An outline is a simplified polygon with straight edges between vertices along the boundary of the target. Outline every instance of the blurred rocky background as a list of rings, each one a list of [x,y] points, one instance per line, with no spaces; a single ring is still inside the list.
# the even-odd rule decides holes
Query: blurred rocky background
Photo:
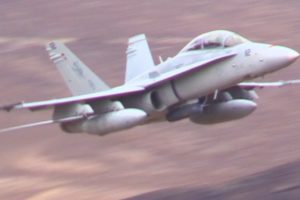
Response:
[[[69,135],[62,132],[57,125],[16,131],[0,135],[0,199],[20,200],[97,199],[173,199],[299,199],[300,193],[300,89],[298,85],[284,88],[258,91],[260,97],[258,110],[247,118],[233,122],[210,126],[199,126],[186,121],[148,125],[103,137],[85,135]],[[44,46],[51,40],[59,40],[65,42],[83,61],[112,86],[122,84],[125,70],[125,53],[128,37],[141,33],[146,33],[156,61],[159,55],[165,58],[172,56],[194,37],[202,33],[217,29],[226,29],[237,32],[251,40],[287,46],[300,51],[300,0],[247,0],[243,1],[235,0],[220,1],[214,0],[154,0],[150,1],[130,0],[63,0],[1,0],[0,5],[0,104],[16,102],[22,100],[29,101],[70,96],[70,94],[54,65],[49,60]],[[8,113],[0,113],[1,128],[50,118],[50,111],[32,113],[25,111]],[[264,78],[267,81],[300,78],[299,61],[286,69]]]

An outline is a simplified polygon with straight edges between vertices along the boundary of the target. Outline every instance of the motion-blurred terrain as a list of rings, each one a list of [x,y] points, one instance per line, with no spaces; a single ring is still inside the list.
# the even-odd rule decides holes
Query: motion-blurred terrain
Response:
[[[260,91],[259,108],[255,113],[243,120],[211,126],[199,126],[186,121],[175,123],[164,123],[145,126],[104,137],[85,135],[66,135],[57,126],[42,127],[12,132],[0,136],[0,199],[54,200],[59,199],[251,199],[300,199],[300,112],[299,108],[300,96],[299,85],[285,88]],[[223,1],[211,0],[154,0],[150,1],[128,0],[101,1],[59,0],[1,0],[0,5],[0,81],[1,89],[0,104],[15,102],[22,100],[28,101],[70,96],[54,65],[49,60],[43,45],[54,39],[64,41],[88,65],[112,86],[122,84],[125,67],[125,54],[127,38],[138,33],[146,33],[151,47],[156,58],[160,55],[164,58],[172,56],[191,39],[201,33],[216,29],[227,29],[237,32],[251,40],[287,46],[300,51],[300,0],[248,0],[244,1],[234,0]],[[50,116],[50,112],[32,113],[22,111],[10,113],[0,113],[0,126],[5,127],[45,119]],[[300,79],[299,61],[292,66],[271,76],[265,77],[265,80]]]

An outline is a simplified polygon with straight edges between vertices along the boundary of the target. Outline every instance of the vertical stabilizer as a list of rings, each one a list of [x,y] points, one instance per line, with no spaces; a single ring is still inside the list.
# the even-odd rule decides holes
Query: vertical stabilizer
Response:
[[[125,82],[128,82],[144,72],[150,69],[155,66],[150,49],[148,43],[144,34],[142,34],[130,38],[128,42],[127,57],[126,73]]]
[[[109,86],[105,83],[93,72],[67,48],[64,44],[57,42],[52,42],[47,46],[47,50],[49,53],[50,59],[54,62],[64,79],[68,87],[73,95],[80,95],[97,92],[109,89]]]

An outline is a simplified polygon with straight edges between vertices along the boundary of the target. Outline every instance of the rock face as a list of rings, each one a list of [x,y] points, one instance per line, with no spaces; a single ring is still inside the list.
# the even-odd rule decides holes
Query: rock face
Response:
[[[194,125],[187,120],[175,123],[160,123],[141,127],[104,137],[63,134],[59,127],[53,126],[23,130],[6,134],[0,136],[0,199],[125,199],[199,199],[199,197],[210,199],[297,199],[300,195],[299,184],[300,180],[299,165],[300,155],[299,112],[300,89],[296,86],[284,88],[259,91],[258,109],[250,116],[238,121],[210,126]],[[1,93],[0,104],[11,102],[38,100],[68,96],[69,93],[53,64],[49,61],[44,45],[53,39],[64,41],[88,65],[112,86],[121,84],[124,78],[125,56],[127,38],[135,34],[146,33],[154,55],[166,58],[175,54],[192,38],[201,33],[217,29],[228,29],[239,33],[247,38],[267,43],[283,45],[300,51],[299,32],[300,22],[299,1],[291,0],[241,1],[231,0],[224,4],[216,0],[205,1],[193,0],[182,1],[176,0],[154,1],[124,0],[107,1],[51,0],[41,0],[37,2],[30,0],[16,1],[1,1],[0,10],[0,62],[1,70],[0,77]],[[0,113],[0,127],[47,119],[50,115],[49,111],[31,113],[21,111],[12,113]],[[300,79],[300,71],[297,67],[299,61],[292,66],[264,79],[269,80]]]

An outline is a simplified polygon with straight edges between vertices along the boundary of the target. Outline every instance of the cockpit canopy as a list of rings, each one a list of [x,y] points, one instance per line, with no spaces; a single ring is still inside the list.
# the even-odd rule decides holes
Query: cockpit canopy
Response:
[[[205,50],[219,48],[225,48],[232,47],[250,41],[237,34],[229,31],[221,30],[217,30],[219,31],[214,31],[202,34],[194,39],[179,52],[183,52],[199,50]]]

